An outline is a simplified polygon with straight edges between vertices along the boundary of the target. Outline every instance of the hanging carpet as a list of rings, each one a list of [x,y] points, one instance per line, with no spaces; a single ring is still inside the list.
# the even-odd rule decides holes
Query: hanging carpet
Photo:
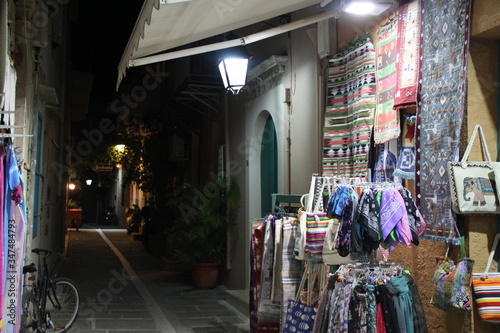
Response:
[[[376,101],[376,107],[373,131],[375,144],[381,144],[393,139],[399,138],[400,132],[400,125],[399,110],[394,109],[394,92],[397,75],[396,70],[396,58],[398,26],[397,16],[390,20],[377,31],[378,39],[376,51],[376,80],[377,84]]]
[[[353,177],[366,176],[368,172],[368,164],[371,132],[373,127],[373,121],[375,106],[375,51],[370,35],[365,35],[352,42],[329,60],[329,67],[327,87],[327,105],[325,114],[323,154],[323,173]]]
[[[420,38],[421,25],[420,16],[420,7],[419,0],[410,0],[400,3],[398,18],[398,39],[396,70],[397,74],[395,91],[394,96],[394,108],[397,109],[417,106],[416,105],[418,80],[419,76],[419,60]]]
[[[428,226],[422,238],[459,245],[460,241],[455,219],[451,209],[449,183],[449,177],[447,171],[447,161],[458,161],[461,129],[465,106],[466,80],[469,38],[470,10],[470,0],[448,0],[446,1],[422,1],[422,21],[421,66],[418,109],[417,107],[416,149],[417,153],[416,180],[417,203]]]

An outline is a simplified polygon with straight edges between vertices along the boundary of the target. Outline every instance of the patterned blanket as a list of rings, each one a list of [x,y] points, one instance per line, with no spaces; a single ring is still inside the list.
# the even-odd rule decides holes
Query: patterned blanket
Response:
[[[323,155],[323,173],[346,176],[366,176],[368,172],[368,165],[370,142],[375,106],[375,50],[369,34],[352,42],[348,46],[329,61],[329,67],[327,93],[327,105],[325,113]]]
[[[416,106],[417,90],[419,71],[419,60],[420,38],[420,7],[419,0],[409,0],[400,4],[398,18],[398,37],[397,60],[397,75],[394,102],[394,108],[398,109],[403,108]]]
[[[381,144],[393,139],[399,138],[400,132],[400,123],[399,110],[394,109],[394,90],[397,76],[396,71],[396,58],[398,26],[397,16],[390,20],[378,30],[378,39],[376,51],[376,80],[377,84],[376,101],[376,107],[373,130],[375,144]]]
[[[421,237],[460,245],[460,239],[451,207],[447,161],[458,161],[461,128],[465,105],[465,92],[469,40],[470,0],[449,0],[445,1],[422,1],[422,19],[421,66],[418,109],[417,107],[416,146],[417,155],[416,176],[417,203],[427,224],[426,232]]]

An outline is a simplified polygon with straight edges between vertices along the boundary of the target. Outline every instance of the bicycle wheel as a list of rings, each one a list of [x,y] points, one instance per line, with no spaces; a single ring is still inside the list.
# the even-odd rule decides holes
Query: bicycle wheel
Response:
[[[76,286],[72,280],[65,278],[58,278],[52,283],[55,283],[55,291],[53,288],[49,288],[46,298],[46,324],[45,332],[65,332],[69,330],[76,320],[78,314],[80,302],[80,298],[78,290]],[[60,306],[57,305],[57,300]]]
[[[30,291],[24,291],[22,298],[22,302],[21,325],[21,332],[34,332],[38,324],[38,308],[37,304],[35,300],[35,295]]]

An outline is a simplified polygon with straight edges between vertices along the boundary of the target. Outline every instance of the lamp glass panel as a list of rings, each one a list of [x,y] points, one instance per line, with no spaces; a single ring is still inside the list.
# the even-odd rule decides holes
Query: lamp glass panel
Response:
[[[246,81],[248,59],[242,59],[233,58],[229,59],[225,59],[224,61],[228,79],[230,87],[237,86],[244,86]]]
[[[375,5],[373,2],[367,1],[350,1],[346,6],[344,10],[349,13],[361,15],[371,14],[375,9]]]
[[[227,90],[228,85],[228,81],[226,73],[226,69],[225,66],[224,61],[221,61],[218,66],[219,68],[220,74],[222,78],[224,86]]]

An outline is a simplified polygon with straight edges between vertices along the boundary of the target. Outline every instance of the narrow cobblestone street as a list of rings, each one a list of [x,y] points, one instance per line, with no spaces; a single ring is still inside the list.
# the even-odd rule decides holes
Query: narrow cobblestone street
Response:
[[[66,260],[60,275],[73,279],[79,287],[82,301],[79,317],[71,332],[79,333],[96,332],[102,333],[121,332],[141,333],[146,332],[208,333],[231,332],[249,332],[248,319],[226,302],[226,292],[223,286],[219,286],[211,290],[199,290],[192,287],[188,276],[167,269],[163,259],[155,257],[145,250],[140,241],[133,241],[124,229],[106,229],[84,228],[77,231],[73,229],[68,230]]]

